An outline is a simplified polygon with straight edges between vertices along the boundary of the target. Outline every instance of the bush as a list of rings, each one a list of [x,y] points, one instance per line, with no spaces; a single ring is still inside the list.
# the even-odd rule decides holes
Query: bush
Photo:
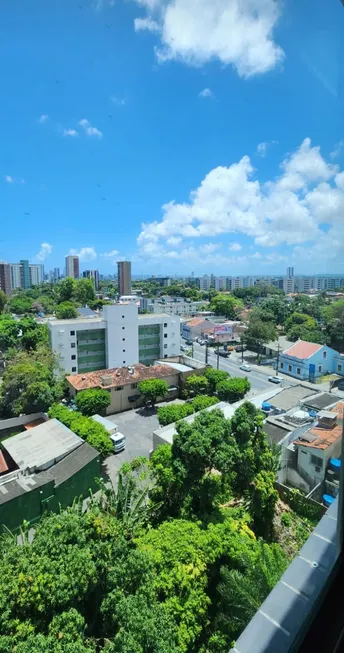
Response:
[[[92,416],[92,415],[104,412],[110,403],[110,396],[109,392],[103,389],[87,389],[78,393],[76,396],[75,402],[78,409],[84,416]]]
[[[56,309],[56,318],[59,319],[71,319],[76,318],[78,314],[75,305],[70,301],[66,301],[59,304],[59,305]]]
[[[91,446],[98,450],[102,457],[104,458],[113,452],[113,444],[111,439],[105,428],[102,425],[88,417],[84,417],[78,412],[73,412],[64,406],[58,404],[54,404],[49,411],[49,417],[58,419],[60,421],[69,428],[77,435],[86,441]]]
[[[200,395],[196,397],[190,402],[193,407],[195,412],[206,409],[207,408],[218,403],[218,398],[205,395]]]
[[[217,385],[222,381],[226,380],[230,377],[229,373],[223,370],[219,370],[212,368],[207,368],[205,372],[205,376],[209,383],[209,387],[211,394],[215,393]]]
[[[233,403],[243,398],[250,389],[250,383],[247,378],[234,377],[227,380],[221,382],[216,386],[217,393],[220,399],[228,402]]]
[[[291,523],[291,517],[289,513],[285,512],[281,515],[281,522],[284,526],[289,527],[290,527]]]
[[[194,413],[194,408],[191,403],[189,404],[177,404],[169,405],[158,408],[157,412],[158,416],[159,423],[162,427],[172,423],[184,418]]]
[[[194,395],[206,394],[209,389],[209,384],[208,380],[205,376],[191,375],[186,380],[185,385],[185,389],[187,396]]]

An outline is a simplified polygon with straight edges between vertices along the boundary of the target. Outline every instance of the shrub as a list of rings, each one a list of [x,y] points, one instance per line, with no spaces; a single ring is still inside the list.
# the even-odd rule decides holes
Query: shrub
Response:
[[[58,419],[60,421],[74,432],[78,436],[87,441],[88,444],[98,450],[102,457],[105,457],[109,455],[113,452],[113,446],[111,438],[104,427],[90,418],[82,415],[78,412],[73,412],[64,406],[58,404],[54,404],[49,411],[49,417]]]
[[[281,515],[281,522],[284,526],[289,527],[290,527],[291,523],[291,517],[289,513],[285,512]]]
[[[207,368],[205,372],[205,376],[209,383],[209,387],[211,394],[215,393],[217,385],[222,381],[226,380],[230,377],[229,373],[223,370],[219,370],[212,368]]]
[[[195,412],[206,409],[207,408],[218,403],[218,398],[205,395],[201,395],[197,396],[190,402],[193,407]]]
[[[108,391],[103,389],[87,389],[78,393],[75,400],[78,410],[85,416],[92,416],[92,415],[104,412],[110,403],[110,395]]]
[[[194,407],[190,404],[172,404],[174,405],[169,405],[158,408],[157,412],[158,416],[159,423],[161,426],[165,426],[169,424],[177,421],[194,413]]]
[[[243,398],[250,389],[250,383],[247,378],[234,377],[227,380],[225,380],[219,383],[216,388],[218,395],[220,399],[228,402],[233,403]]]
[[[185,390],[188,396],[193,395],[207,394],[209,388],[209,384],[208,380],[205,376],[191,375],[186,379],[185,386]]]

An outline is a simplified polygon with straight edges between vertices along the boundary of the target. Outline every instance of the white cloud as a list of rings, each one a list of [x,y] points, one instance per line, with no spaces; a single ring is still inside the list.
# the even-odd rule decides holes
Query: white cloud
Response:
[[[63,130],[63,134],[64,136],[68,136],[73,137],[78,136],[78,131],[74,129],[72,129],[68,128],[70,129],[65,129]]]
[[[134,21],[134,27],[136,32],[146,30],[152,32],[158,32],[160,31],[160,27],[158,23],[154,20],[153,19],[148,17],[149,18],[136,18]]]
[[[257,154],[263,158],[265,157],[267,152],[268,144],[267,142],[261,142],[263,143],[259,143],[257,147]]]
[[[217,243],[207,243],[205,244],[200,246],[199,251],[202,253],[208,254],[212,253],[221,247],[221,245]]]
[[[232,251],[240,251],[242,248],[242,246],[238,243],[235,242],[229,246],[229,250]]]
[[[15,183],[15,179],[10,175],[5,175],[4,178],[5,182],[9,184],[11,184]]]
[[[104,252],[102,256],[106,258],[110,258],[117,257],[117,256],[119,253],[119,251],[115,249],[105,253]]]
[[[100,140],[103,136],[103,134],[97,127],[93,127],[88,120],[84,118],[80,120],[78,124],[83,128],[87,136],[91,136],[89,137],[95,136],[99,138]]]
[[[146,17],[135,20],[135,31],[146,29],[160,33],[160,47],[156,48],[156,54],[159,61],[178,60],[191,65],[201,65],[216,59],[222,64],[233,66],[241,77],[246,77],[267,72],[283,61],[284,53],[280,46],[274,42],[273,33],[278,20],[282,3],[278,0],[206,0],[136,0],[137,4],[144,7],[147,13]]]
[[[340,140],[336,145],[334,150],[330,153],[331,158],[334,159],[339,157],[344,151],[344,140]]]
[[[213,97],[213,93],[210,88],[205,88],[199,93],[199,97],[204,98],[208,98]]]
[[[42,114],[38,120],[38,123],[43,124],[47,122],[49,120],[49,116],[46,114]]]
[[[324,159],[318,146],[312,146],[310,139],[306,138],[296,150],[288,154],[281,163],[282,173],[264,183],[260,183],[248,155],[226,167],[219,166],[208,173],[197,188],[191,192],[188,200],[181,203],[171,201],[163,205],[161,219],[143,225],[137,243],[146,255],[166,256],[167,246],[176,244],[174,239],[209,237],[214,238],[219,235],[241,233],[252,238],[254,243],[263,247],[274,247],[280,245],[300,246],[305,243],[329,241],[324,230],[334,234],[333,229],[343,223],[344,209],[344,172]],[[266,256],[263,262],[274,263],[284,261]],[[239,251],[237,242],[229,246],[230,251]]]
[[[111,99],[112,103],[118,106],[123,106],[126,104],[126,100],[125,99],[120,97],[112,96]]]
[[[175,246],[181,243],[182,242],[182,238],[176,236],[172,236],[168,238],[167,238],[166,242],[168,245]]]
[[[70,249],[69,251],[69,255],[74,255],[79,257],[80,261],[89,261],[93,260],[97,258],[97,254],[94,247],[82,247],[79,251],[75,249]]]
[[[41,242],[40,250],[36,257],[37,260],[42,262],[51,254],[53,247],[51,244],[44,242],[42,244]]]

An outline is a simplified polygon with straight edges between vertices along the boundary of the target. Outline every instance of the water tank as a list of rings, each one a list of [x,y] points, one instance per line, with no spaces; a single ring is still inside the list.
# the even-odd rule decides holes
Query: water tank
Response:
[[[331,460],[330,458],[329,468],[338,473],[340,470],[341,464],[341,460],[336,458],[332,458]]]
[[[266,402],[263,402],[262,405],[262,410],[266,412],[269,412],[270,411],[272,407],[270,403]]]
[[[322,497],[324,505],[328,507],[332,504],[335,499],[334,498],[334,497],[327,494],[323,494],[323,497]]]

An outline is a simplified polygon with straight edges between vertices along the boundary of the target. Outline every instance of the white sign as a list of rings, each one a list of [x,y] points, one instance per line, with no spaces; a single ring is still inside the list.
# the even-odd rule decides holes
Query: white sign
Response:
[[[214,335],[231,335],[233,330],[232,327],[232,325],[228,324],[217,324],[219,325],[214,325],[214,327],[213,331]]]

